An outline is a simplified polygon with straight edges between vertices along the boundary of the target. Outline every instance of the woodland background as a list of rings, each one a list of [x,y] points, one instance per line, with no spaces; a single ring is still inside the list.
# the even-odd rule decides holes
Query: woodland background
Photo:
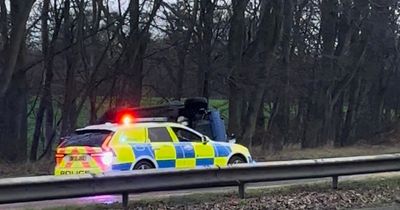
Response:
[[[358,139],[367,138],[386,131],[397,124],[400,115],[399,32],[399,1],[390,0],[37,0],[0,0],[0,156],[3,161],[15,162],[52,157],[52,149],[59,141],[60,137],[66,135],[77,127],[93,122],[108,108],[127,106],[148,105],[195,96],[208,97],[213,107],[221,110],[227,122],[229,133],[235,133],[239,142],[252,148],[259,148],[265,152],[278,151],[294,144],[300,148],[313,148],[327,146],[344,147],[357,143]]]

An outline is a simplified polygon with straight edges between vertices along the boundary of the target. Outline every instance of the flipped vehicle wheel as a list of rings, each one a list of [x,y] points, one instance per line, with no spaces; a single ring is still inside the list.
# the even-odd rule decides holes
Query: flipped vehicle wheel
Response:
[[[236,155],[234,156],[233,156],[229,159],[228,164],[229,165],[234,165],[243,163],[247,163],[246,162],[242,157]]]
[[[152,163],[151,163],[147,161],[140,161],[135,165],[134,170],[142,170],[151,169],[155,168]]]

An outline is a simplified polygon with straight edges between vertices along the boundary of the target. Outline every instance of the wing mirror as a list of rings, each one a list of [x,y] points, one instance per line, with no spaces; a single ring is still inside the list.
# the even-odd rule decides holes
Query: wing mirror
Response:
[[[231,134],[229,138],[228,142],[233,144],[236,143],[236,138],[235,134]]]
[[[203,144],[207,144],[210,140],[208,136],[203,135],[202,138],[202,142]]]

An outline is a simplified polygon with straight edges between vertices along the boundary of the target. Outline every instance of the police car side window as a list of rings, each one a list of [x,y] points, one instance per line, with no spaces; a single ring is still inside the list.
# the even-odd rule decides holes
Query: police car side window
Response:
[[[168,128],[162,127],[156,127],[154,128],[148,128],[148,135],[151,142],[171,142],[173,141],[167,129]]]
[[[194,133],[188,130],[176,127],[172,127],[172,129],[176,135],[180,142],[201,142],[201,137]]]

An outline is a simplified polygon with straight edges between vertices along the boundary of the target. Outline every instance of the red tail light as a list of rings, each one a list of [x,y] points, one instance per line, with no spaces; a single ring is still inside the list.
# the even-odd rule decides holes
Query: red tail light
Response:
[[[64,154],[56,154],[55,157],[58,158],[62,158],[66,155]]]
[[[109,145],[112,138],[112,135],[108,135],[104,141],[101,147],[103,150],[104,151],[110,151],[110,149]]]
[[[56,163],[57,165],[61,162],[65,155],[66,154],[62,154],[58,153],[55,155]]]
[[[114,157],[115,156],[113,151],[112,150],[110,151],[98,154],[91,154],[92,157],[96,158],[100,158],[101,162],[105,165],[107,166],[111,165]]]

